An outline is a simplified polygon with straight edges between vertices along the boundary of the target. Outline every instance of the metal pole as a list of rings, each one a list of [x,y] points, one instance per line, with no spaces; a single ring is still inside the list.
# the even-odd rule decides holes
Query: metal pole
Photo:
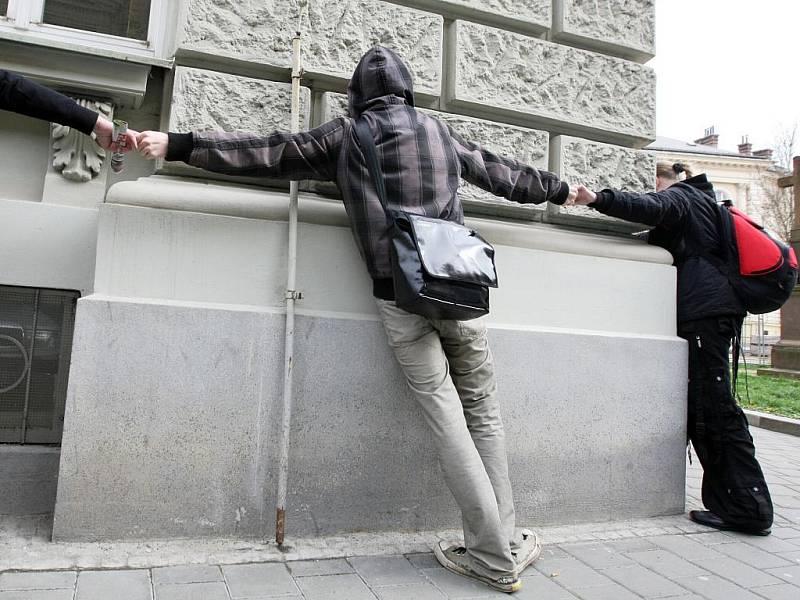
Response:
[[[285,359],[282,426],[280,444],[276,517],[276,541],[278,545],[283,545],[285,530],[285,510],[287,491],[290,431],[293,395],[294,331],[295,309],[295,301],[302,296],[296,289],[297,236],[298,218],[298,203],[299,181],[290,181],[289,221],[288,272],[287,278],[286,301]],[[300,88],[300,81],[302,76],[301,59],[300,32],[298,31],[292,41],[293,51],[292,75],[291,133],[299,132]]]

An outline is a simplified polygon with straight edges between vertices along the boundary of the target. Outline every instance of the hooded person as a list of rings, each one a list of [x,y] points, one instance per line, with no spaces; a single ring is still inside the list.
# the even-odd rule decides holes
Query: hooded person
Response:
[[[389,200],[398,210],[463,223],[463,209],[457,191],[461,179],[515,202],[563,204],[574,193],[552,173],[541,171],[462,139],[443,122],[416,109],[411,72],[399,56],[387,48],[376,45],[361,58],[348,85],[349,116],[336,118],[304,133],[275,132],[268,135],[210,132],[175,133],[143,132],[138,137],[140,152],[147,157],[183,161],[193,166],[220,173],[297,180],[309,179],[335,182],[340,192],[356,243],[372,281],[373,293],[390,345],[432,431],[444,478],[463,514],[464,544],[446,547],[440,543],[434,548],[437,558],[447,569],[479,580],[501,591],[513,592],[521,588],[520,572],[542,552],[537,536],[528,530],[517,530],[508,471],[504,431],[497,396],[493,362],[483,321],[432,320],[403,310],[395,306],[389,246],[389,226],[354,130],[356,119],[364,119],[372,133]]]

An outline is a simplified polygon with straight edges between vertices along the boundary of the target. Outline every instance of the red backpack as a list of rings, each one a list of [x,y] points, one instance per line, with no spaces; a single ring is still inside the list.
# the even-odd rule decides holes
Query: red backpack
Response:
[[[722,203],[724,210],[720,210],[723,234],[722,239],[728,257],[733,253],[733,260],[728,262],[728,275],[732,285],[747,311],[752,314],[760,314],[774,311],[780,308],[790,296],[797,280],[798,264],[794,250],[769,231],[738,209],[728,200]]]

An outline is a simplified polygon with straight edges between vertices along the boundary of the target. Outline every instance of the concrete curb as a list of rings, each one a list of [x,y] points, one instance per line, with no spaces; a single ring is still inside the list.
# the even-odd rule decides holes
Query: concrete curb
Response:
[[[758,427],[800,437],[800,420],[764,413],[747,410],[743,410],[751,427]]]

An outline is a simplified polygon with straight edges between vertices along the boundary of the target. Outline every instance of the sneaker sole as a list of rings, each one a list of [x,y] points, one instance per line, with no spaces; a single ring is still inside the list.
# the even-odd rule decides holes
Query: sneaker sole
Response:
[[[522,583],[519,579],[511,584],[501,584],[485,576],[481,576],[473,571],[462,568],[448,559],[445,555],[438,542],[434,547],[434,555],[441,566],[450,571],[460,575],[465,576],[485,584],[492,588],[505,593],[513,593],[518,591],[522,588]]]

